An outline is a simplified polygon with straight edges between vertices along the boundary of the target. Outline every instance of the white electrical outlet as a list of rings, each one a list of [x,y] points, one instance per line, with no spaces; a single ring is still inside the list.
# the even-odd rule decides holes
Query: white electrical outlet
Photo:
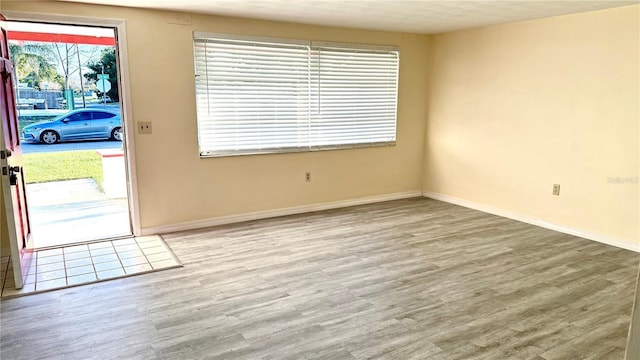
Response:
[[[305,175],[305,181],[307,182],[311,182],[311,174],[310,172],[306,172]]]
[[[553,195],[559,196],[560,190],[560,184],[554,184],[553,187]]]
[[[137,122],[138,132],[138,133],[143,134],[151,134],[152,132],[152,123],[150,122]]]

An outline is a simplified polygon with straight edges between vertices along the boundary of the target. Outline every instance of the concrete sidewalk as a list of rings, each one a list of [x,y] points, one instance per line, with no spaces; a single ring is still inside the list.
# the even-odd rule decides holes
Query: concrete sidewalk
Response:
[[[106,200],[107,196],[101,192],[97,184],[93,179],[88,178],[86,179],[78,179],[74,180],[50,182],[31,184],[27,184],[27,194],[30,207],[39,206],[53,205],[102,200]]]
[[[52,182],[27,185],[27,199],[35,248],[55,246],[127,235],[131,235],[127,199],[110,199],[100,191],[96,183],[91,179],[80,179],[67,181]]]

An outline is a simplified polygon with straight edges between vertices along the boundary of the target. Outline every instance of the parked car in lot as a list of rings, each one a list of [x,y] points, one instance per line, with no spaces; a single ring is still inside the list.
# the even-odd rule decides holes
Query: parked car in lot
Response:
[[[111,96],[105,95],[101,96],[98,97],[98,99],[102,102],[111,103],[114,101],[109,97]]]
[[[49,121],[40,122],[26,126],[22,132],[22,137],[25,142],[40,142],[46,144],[53,144],[59,141],[113,139],[111,140],[122,141],[122,131],[121,118],[119,113],[105,110],[82,109],[73,111],[57,117]]]

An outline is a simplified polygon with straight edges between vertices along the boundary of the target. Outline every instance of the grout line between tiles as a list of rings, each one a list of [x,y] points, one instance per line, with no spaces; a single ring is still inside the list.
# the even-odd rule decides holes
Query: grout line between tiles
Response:
[[[116,255],[117,258],[124,273],[126,274],[125,266],[124,265],[120,256],[120,253],[115,245],[114,244],[114,248]]]
[[[66,259],[66,255],[63,249],[62,252],[62,258],[64,271],[65,275],[64,280],[65,278],[65,285],[68,285],[68,277]],[[37,277],[36,279],[36,287],[37,285]]]
[[[0,295],[4,299],[46,292],[52,291],[94,283],[101,282],[123,278],[165,270],[183,267],[183,265],[178,259],[161,236],[156,235],[165,251],[173,261],[173,265],[165,266],[159,268],[155,268],[136,239],[134,237],[134,242],[137,247],[137,251],[140,251],[150,269],[138,272],[128,273],[120,257],[120,253],[115,246],[112,239],[103,242],[108,242],[115,253],[123,273],[123,275],[101,279],[98,276],[98,272],[96,268],[91,249],[87,246],[89,257],[96,280],[70,285],[68,280],[69,276],[66,259],[66,256],[63,245],[62,260],[64,271],[65,286],[41,290],[38,290],[38,283],[43,281],[38,281],[37,275],[39,274],[38,267],[40,255],[36,249],[33,259],[34,265],[32,265],[34,278],[33,291],[12,294],[6,296],[2,296],[9,273],[8,270],[11,263],[10,255],[6,267],[6,271],[3,277],[0,281],[1,285],[0,290]],[[110,248],[107,245],[106,247],[97,249]],[[134,266],[141,266],[144,264],[139,264]]]
[[[152,266],[151,262],[147,256],[147,255],[144,250],[144,249],[141,248],[140,245],[136,239],[135,241],[136,245],[144,257],[147,263],[150,267],[152,269],[154,269],[153,264]],[[125,271],[126,273],[126,270]]]

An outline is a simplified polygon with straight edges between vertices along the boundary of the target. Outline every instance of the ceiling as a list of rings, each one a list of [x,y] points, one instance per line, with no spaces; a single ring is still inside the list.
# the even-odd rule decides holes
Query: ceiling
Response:
[[[507,0],[309,0],[123,0],[61,0],[64,1],[113,5],[221,15],[344,27],[432,34],[482,26],[610,8],[640,3],[640,0]]]

